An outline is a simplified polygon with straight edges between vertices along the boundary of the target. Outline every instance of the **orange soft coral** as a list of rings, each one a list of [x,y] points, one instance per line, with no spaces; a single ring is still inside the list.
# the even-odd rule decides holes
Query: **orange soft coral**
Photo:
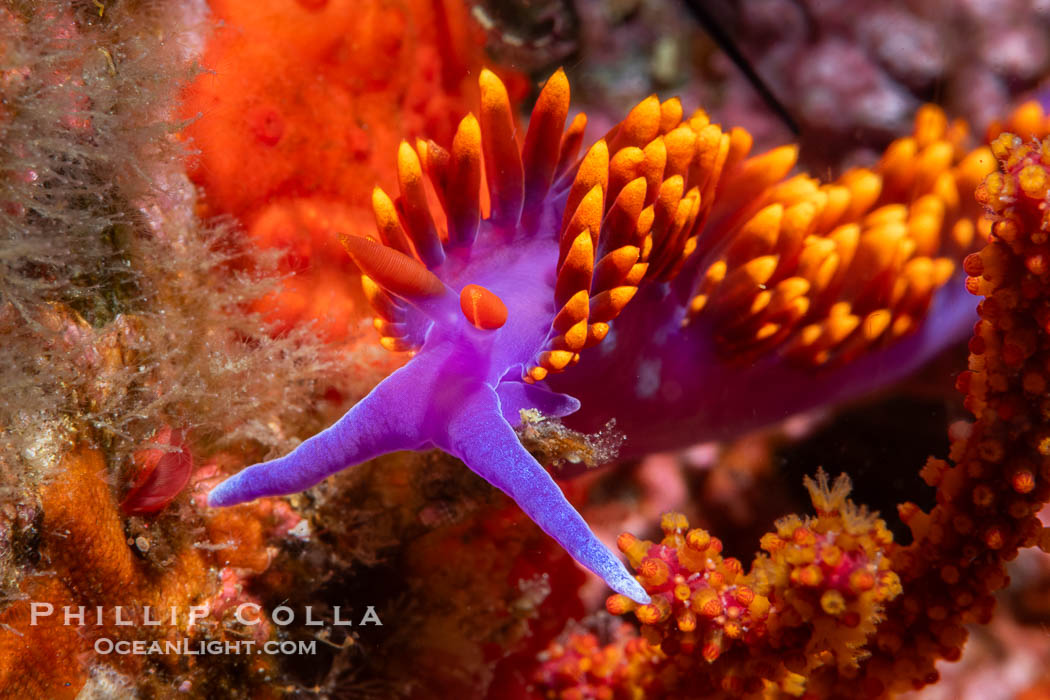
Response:
[[[980,318],[970,344],[969,370],[959,376],[958,387],[966,393],[966,406],[977,417],[973,426],[953,441],[950,461],[930,460],[920,475],[938,489],[937,506],[928,514],[911,504],[901,505],[901,514],[915,536],[915,544],[894,554],[894,567],[900,570],[906,593],[889,611],[891,623],[879,631],[880,665],[888,688],[918,687],[939,677],[933,666],[938,657],[957,659],[966,634],[961,624],[988,622],[995,604],[994,593],[1009,583],[1004,564],[1015,557],[1019,548],[1036,544],[1050,551],[1050,538],[1036,515],[1050,498],[1050,427],[1047,394],[1050,347],[1047,305],[1050,295],[1050,271],[1046,267],[1047,218],[1045,201],[1050,174],[1050,139],[1026,142],[1012,133],[1002,133],[990,144],[1001,171],[989,175],[976,194],[995,221],[989,244],[965,260],[968,290],[985,297],[978,307]]]
[[[657,545],[625,534],[618,541],[653,600],[651,605],[636,606],[624,596],[611,596],[606,607],[616,615],[632,610],[642,625],[643,644],[602,651],[618,657],[623,668],[609,675],[622,690],[639,683],[655,697],[708,697],[714,694],[758,696],[777,692],[792,693],[823,677],[855,673],[887,602],[900,594],[900,583],[885,554],[893,539],[882,521],[846,499],[851,486],[844,474],[830,488],[825,474],[806,483],[818,515],[809,518],[785,517],[761,540],[764,551],[746,574],[739,560],[721,557],[721,542],[702,529],[689,530],[684,515],[669,513],[660,523],[666,537]]]

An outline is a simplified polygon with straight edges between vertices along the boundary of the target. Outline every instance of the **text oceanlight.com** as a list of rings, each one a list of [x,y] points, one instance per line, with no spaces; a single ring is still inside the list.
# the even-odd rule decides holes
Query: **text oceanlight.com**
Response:
[[[105,637],[95,640],[94,651],[101,655],[115,654],[120,655],[151,655],[156,654],[203,655],[260,654],[311,655],[316,653],[317,640],[303,640],[267,641],[259,643],[253,640],[227,641],[193,641],[188,639],[160,641],[130,640],[114,640]]]

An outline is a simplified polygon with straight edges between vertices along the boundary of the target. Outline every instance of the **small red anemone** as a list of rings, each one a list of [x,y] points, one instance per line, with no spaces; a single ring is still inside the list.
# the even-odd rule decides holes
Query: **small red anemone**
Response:
[[[146,444],[156,446],[136,451],[132,457],[136,470],[135,481],[120,505],[125,514],[145,514],[158,512],[172,502],[188,483],[193,463],[192,456],[185,446],[183,431],[164,424]]]

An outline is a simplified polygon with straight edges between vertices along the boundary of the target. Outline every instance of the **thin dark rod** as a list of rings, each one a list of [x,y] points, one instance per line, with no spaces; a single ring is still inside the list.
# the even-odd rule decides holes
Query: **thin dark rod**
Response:
[[[683,0],[686,7],[711,38],[744,75],[765,103],[784,123],[796,137],[799,133],[799,126],[786,108],[773,93],[766,83],[757,73],[748,59],[742,54],[734,41],[705,6],[706,0]]]

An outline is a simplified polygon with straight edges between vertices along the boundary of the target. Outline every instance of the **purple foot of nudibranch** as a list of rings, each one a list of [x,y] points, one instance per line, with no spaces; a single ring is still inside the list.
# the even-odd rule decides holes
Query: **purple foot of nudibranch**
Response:
[[[600,542],[540,464],[522,446],[504,415],[500,397],[505,395],[509,411],[530,406],[564,413],[579,405],[572,399],[532,388],[508,387],[499,393],[481,381],[451,381],[449,373],[441,371],[441,353],[423,352],[376,387],[333,426],[303,442],[297,449],[282,458],[249,467],[218,485],[209,495],[210,506],[228,506],[265,496],[289,494],[309,488],[333,473],[388,452],[438,447],[463,460],[470,469],[513,498],[523,511],[581,564],[602,578],[614,590],[642,604],[651,599],[615,555]]]

